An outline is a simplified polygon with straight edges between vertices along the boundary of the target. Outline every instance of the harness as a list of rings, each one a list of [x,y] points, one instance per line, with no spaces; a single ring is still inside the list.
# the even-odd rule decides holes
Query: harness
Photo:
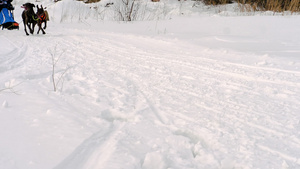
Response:
[[[33,14],[32,17],[33,20],[37,22],[40,21],[46,21],[47,17],[46,13],[44,11],[41,15],[37,15]],[[26,6],[21,6],[22,9],[23,7],[25,11],[28,11],[28,7]],[[37,16],[37,18],[34,17]]]
[[[46,14],[44,13],[41,15],[37,15],[39,20],[44,21],[46,20]]]
[[[32,18],[34,21],[38,21],[39,19],[40,18],[36,18],[36,20],[33,14],[32,17]]]

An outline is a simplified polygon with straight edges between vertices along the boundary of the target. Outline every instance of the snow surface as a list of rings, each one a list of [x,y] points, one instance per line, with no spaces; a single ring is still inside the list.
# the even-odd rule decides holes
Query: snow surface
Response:
[[[80,19],[75,16],[79,9],[75,7],[69,8],[73,18],[68,14],[63,17],[65,3],[79,5],[80,9],[91,9],[82,3],[68,0],[53,4],[50,0],[44,2],[51,17],[45,35],[26,36],[21,21],[21,5],[25,1],[15,0],[15,18],[20,24],[20,31],[0,30],[0,169],[7,169],[181,169],[278,168],[300,168],[300,15],[275,16],[262,14],[247,16],[234,12],[220,13],[216,9],[198,8],[191,8],[191,2],[181,3],[174,1],[167,9],[172,9],[165,19],[124,23],[96,18],[82,19],[92,14],[87,12]],[[58,91],[53,91],[52,75],[53,67],[52,57],[56,63],[53,69]],[[176,5],[180,7],[180,15],[176,14]]]

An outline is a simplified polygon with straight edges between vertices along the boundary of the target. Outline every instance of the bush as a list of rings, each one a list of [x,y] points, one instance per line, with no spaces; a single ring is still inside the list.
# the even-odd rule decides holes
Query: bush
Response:
[[[209,5],[214,5],[229,4],[234,2],[231,0],[201,0],[199,1],[203,1],[204,4]],[[195,0],[198,1],[200,0]]]
[[[83,1],[85,3],[94,3],[102,1],[100,0],[77,0],[79,1]]]
[[[114,6],[116,14],[117,20],[124,21],[136,21],[140,14],[141,16],[140,10],[141,2],[138,0],[118,0],[116,4]]]
[[[282,11],[300,12],[300,0],[195,0],[198,1],[202,1],[204,4],[209,5],[214,5],[227,4],[235,2],[239,3],[241,5],[250,5],[253,10],[265,11],[284,12]]]
[[[237,2],[244,4],[251,4],[249,5],[254,6],[258,9],[256,10],[262,10],[279,12],[288,11],[295,12],[299,12],[300,10],[300,1],[298,0],[237,0]]]

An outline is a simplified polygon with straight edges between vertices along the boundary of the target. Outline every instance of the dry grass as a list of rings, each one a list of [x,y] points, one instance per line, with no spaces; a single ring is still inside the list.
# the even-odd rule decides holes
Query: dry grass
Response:
[[[203,4],[210,5],[219,5],[233,3],[233,1],[231,0],[201,0],[205,3]]]
[[[257,11],[268,11],[281,12],[288,11],[295,12],[299,12],[300,10],[300,0],[237,0],[237,2],[244,5],[247,4],[252,6],[252,10],[253,9]]]
[[[236,2],[238,2],[240,7],[241,11],[247,11],[245,12],[254,11],[269,11],[280,12],[289,11],[293,13],[294,12],[300,12],[300,0],[198,0],[196,1],[201,1],[205,3],[207,5],[215,5],[226,4]]]
[[[102,1],[100,0],[77,0],[79,1],[83,1],[85,3],[94,3]]]

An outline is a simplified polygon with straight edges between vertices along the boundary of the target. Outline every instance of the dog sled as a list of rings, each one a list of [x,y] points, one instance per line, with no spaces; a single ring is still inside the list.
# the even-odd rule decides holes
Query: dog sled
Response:
[[[13,1],[11,0],[0,0],[0,27],[2,27],[2,29],[7,28],[5,29],[11,30],[15,29],[19,29],[19,25],[16,21],[15,23],[13,12],[14,8],[11,3]]]

